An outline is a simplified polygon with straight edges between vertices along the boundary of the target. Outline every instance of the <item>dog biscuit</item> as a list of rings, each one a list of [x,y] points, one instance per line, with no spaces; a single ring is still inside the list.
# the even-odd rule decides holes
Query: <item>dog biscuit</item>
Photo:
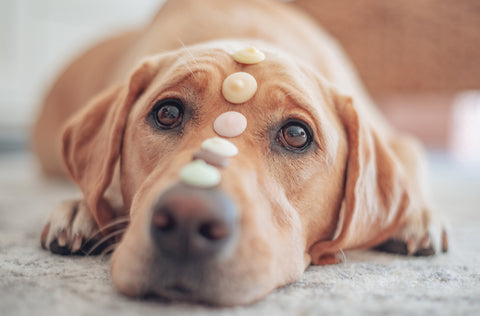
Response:
[[[232,56],[236,62],[243,64],[256,64],[264,60],[266,58],[265,57],[264,53],[258,50],[254,47],[250,47],[239,51],[232,55]]]
[[[253,76],[245,72],[237,72],[228,76],[224,81],[222,87],[222,93],[225,99],[229,102],[234,104],[238,104],[246,102],[252,98],[255,93],[257,89],[257,82]]]
[[[227,140],[219,137],[214,137],[212,138],[207,139],[202,143],[201,148],[203,149],[211,151],[215,153],[224,157],[232,157],[238,154],[238,150],[236,146],[234,144]]]
[[[184,166],[180,171],[180,178],[183,183],[196,187],[203,188],[208,188],[216,186],[220,183],[221,179],[221,175],[219,170],[213,166],[209,165],[205,161],[201,160],[196,160]]]
[[[228,111],[218,116],[214,122],[214,129],[217,134],[224,137],[234,137],[238,136],[242,134],[246,128],[247,124],[247,120],[245,116],[239,112],[233,111]]]

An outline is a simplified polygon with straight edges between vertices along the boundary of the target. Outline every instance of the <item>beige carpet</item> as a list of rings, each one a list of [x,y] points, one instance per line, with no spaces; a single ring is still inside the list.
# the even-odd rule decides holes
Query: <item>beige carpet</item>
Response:
[[[452,228],[451,253],[431,258],[407,258],[368,251],[346,252],[347,263],[332,266],[310,267],[300,281],[277,290],[265,299],[250,306],[222,309],[178,303],[168,304],[150,300],[131,300],[117,294],[110,281],[108,258],[90,257],[68,257],[56,256],[42,250],[39,244],[39,235],[49,210],[60,200],[78,195],[76,189],[66,183],[48,182],[38,177],[32,158],[26,154],[1,154],[0,159],[0,315],[270,315],[425,315],[480,315],[480,174],[471,170],[466,170],[441,162],[434,163],[432,175],[434,194],[439,209],[449,217]]]

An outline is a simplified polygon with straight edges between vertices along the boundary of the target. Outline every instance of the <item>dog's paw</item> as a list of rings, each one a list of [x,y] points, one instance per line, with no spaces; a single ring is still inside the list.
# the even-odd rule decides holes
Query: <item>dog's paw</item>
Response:
[[[375,250],[391,253],[404,255],[423,256],[431,256],[439,253],[448,251],[448,236],[447,229],[443,221],[438,217],[431,217],[428,212],[425,213],[430,216],[423,216],[412,219],[400,230],[389,239],[375,248]]]
[[[51,213],[49,219],[43,230],[41,237],[41,241],[42,247],[56,254],[67,255],[75,254],[82,255],[99,253],[102,249],[92,249],[93,246],[97,244],[99,238],[101,238],[98,227],[87,206],[83,200],[71,200],[60,203]]]

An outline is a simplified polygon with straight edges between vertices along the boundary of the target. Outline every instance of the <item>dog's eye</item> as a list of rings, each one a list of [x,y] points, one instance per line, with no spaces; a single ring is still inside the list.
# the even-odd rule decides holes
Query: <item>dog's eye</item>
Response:
[[[183,105],[181,101],[177,99],[166,99],[157,102],[154,107],[154,111],[155,111],[154,115],[158,126],[162,128],[169,129],[173,128],[177,126],[181,123],[183,116]]]
[[[291,151],[295,151],[297,152],[303,150],[309,146],[311,142],[311,136],[309,131],[307,127],[303,123],[297,122],[289,122],[282,127],[278,133],[277,140],[281,146]]]

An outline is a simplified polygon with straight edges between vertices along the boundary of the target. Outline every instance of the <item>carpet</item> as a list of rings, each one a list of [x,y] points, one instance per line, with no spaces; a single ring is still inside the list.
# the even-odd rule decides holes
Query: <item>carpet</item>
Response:
[[[408,258],[365,250],[345,252],[346,262],[334,266],[310,266],[299,281],[276,290],[264,299],[251,305],[231,308],[219,308],[181,303],[167,303],[154,300],[129,299],[117,293],[110,280],[108,257],[68,257],[53,255],[40,248],[39,236],[50,210],[61,200],[79,196],[78,190],[67,182],[58,182],[46,180],[39,176],[34,160],[29,153],[1,153],[0,158],[0,315],[206,315],[434,315],[480,315],[480,173],[465,169],[439,159],[434,159],[431,175],[434,196],[437,207],[449,220],[451,228],[450,237],[451,250],[448,254],[425,258]]]

